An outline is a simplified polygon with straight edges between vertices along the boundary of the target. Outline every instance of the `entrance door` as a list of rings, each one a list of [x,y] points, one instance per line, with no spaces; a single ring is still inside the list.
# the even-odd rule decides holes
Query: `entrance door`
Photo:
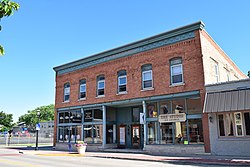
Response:
[[[140,126],[138,125],[132,125],[132,144],[133,148],[135,148],[139,149],[140,147]]]

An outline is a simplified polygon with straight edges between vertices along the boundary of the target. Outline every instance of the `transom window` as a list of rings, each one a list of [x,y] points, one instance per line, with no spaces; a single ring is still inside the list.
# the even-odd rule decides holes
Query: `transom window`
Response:
[[[105,87],[105,76],[103,75],[101,75],[97,77],[97,96],[104,96],[104,95],[105,91],[104,93]]]
[[[70,97],[70,83],[66,83],[65,85],[64,83],[64,100],[65,102],[69,101]]]
[[[118,93],[126,92],[127,90],[126,86],[127,84],[127,80],[126,71],[124,70],[122,70],[118,72]]]
[[[153,88],[153,82],[152,69],[152,65],[150,64],[145,64],[147,65],[143,65],[142,68],[142,88],[144,89]]]
[[[170,64],[171,68],[170,66],[171,76],[171,83],[172,85],[176,84],[180,84],[183,83],[183,75],[182,60],[181,58],[177,58],[170,60]]]
[[[80,84],[79,89],[80,89],[79,92],[79,99],[85,99],[86,97],[86,80],[84,79],[82,80],[80,80],[79,86]]]

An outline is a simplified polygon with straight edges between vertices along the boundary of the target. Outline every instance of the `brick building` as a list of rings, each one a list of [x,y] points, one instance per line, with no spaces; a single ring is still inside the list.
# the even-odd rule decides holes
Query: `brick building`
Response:
[[[129,148],[142,149],[151,151],[175,153],[180,152],[210,152],[209,134],[208,125],[208,114],[202,114],[205,95],[205,84],[210,84],[225,81],[247,78],[215,42],[204,29],[204,23],[198,22],[166,32],[135,42],[72,62],[59,66],[55,67],[56,75],[55,128],[54,145],[59,148],[67,148],[67,143],[79,140],[83,140],[88,143],[88,149],[93,150],[109,148]]]

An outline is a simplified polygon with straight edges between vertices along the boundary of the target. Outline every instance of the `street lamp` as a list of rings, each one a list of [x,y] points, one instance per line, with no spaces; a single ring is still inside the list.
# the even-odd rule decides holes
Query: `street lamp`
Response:
[[[41,110],[37,110],[38,124],[37,122],[36,129],[36,145],[35,150],[38,150],[38,132],[40,128],[39,125],[40,111]]]

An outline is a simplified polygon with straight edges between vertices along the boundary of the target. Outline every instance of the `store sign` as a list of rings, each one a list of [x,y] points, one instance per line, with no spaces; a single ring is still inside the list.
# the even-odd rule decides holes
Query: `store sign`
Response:
[[[186,114],[184,113],[181,113],[177,114],[163,114],[159,115],[159,122],[161,123],[176,122],[185,122],[186,120]]]

